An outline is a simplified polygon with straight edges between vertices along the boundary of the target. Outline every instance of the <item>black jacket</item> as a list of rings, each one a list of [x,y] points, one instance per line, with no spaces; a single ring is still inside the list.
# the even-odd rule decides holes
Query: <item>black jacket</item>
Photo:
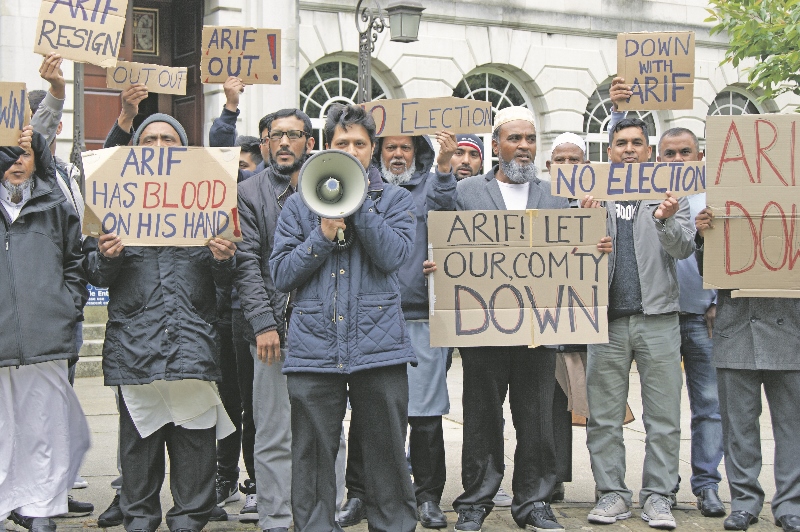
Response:
[[[32,144],[36,157],[36,168],[31,198],[23,207],[18,218],[12,224],[5,209],[0,209],[0,308],[0,367],[25,365],[55,360],[76,358],[75,343],[75,324],[82,319],[82,309],[88,297],[81,253],[81,230],[78,216],[68,204],[58,184],[52,157],[43,137],[35,132]]]

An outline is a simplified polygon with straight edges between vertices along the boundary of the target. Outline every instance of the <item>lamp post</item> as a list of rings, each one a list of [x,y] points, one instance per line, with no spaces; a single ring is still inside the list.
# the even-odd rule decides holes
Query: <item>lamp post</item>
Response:
[[[421,13],[425,8],[415,0],[402,0],[393,2],[384,10],[378,0],[366,0],[366,5],[362,7],[365,0],[358,0],[355,13],[356,28],[359,33],[358,88],[357,97],[357,103],[363,103],[371,99],[371,55],[378,37],[385,27],[389,27],[391,34],[390,40],[397,42],[417,42]],[[388,24],[384,16],[389,16]]]

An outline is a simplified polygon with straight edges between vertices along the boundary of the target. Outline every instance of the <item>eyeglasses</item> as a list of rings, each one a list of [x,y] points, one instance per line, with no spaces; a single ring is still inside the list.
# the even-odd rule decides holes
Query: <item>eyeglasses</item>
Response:
[[[289,140],[298,140],[309,134],[301,130],[293,130],[285,131],[275,130],[270,132],[268,136],[260,139],[260,143],[263,144],[267,143],[268,141],[272,141],[279,142],[285,134]]]

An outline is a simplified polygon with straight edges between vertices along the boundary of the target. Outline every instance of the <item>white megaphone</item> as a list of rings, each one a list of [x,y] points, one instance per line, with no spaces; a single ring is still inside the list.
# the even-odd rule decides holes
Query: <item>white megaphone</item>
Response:
[[[313,155],[304,163],[299,173],[297,189],[301,198],[311,211],[323,218],[335,219],[348,217],[360,208],[367,194],[369,182],[366,172],[360,162],[349,153],[339,150],[324,150]],[[343,230],[339,229],[337,235],[340,242],[344,240]]]

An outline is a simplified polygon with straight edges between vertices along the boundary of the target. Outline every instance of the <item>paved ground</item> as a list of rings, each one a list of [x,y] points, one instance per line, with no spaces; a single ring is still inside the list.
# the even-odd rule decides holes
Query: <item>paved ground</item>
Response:
[[[93,503],[97,509],[93,515],[81,518],[58,519],[58,530],[97,530],[96,516],[104,510],[114,496],[108,484],[116,475],[116,445],[118,420],[113,393],[103,385],[101,377],[78,378],[75,387],[89,421],[93,444],[81,472],[89,482],[89,488],[71,492],[76,499]],[[599,528],[611,532],[651,529],[640,518],[639,508],[635,509],[631,519],[607,526],[590,525],[585,517],[594,501],[594,485],[585,444],[585,429],[575,427],[573,431],[573,482],[566,485],[566,503],[553,505],[559,521],[568,529],[591,531]],[[461,390],[462,386],[460,358],[456,358],[448,377],[452,409],[444,424],[448,475],[442,506],[447,512],[451,531],[456,518],[450,504],[460,492],[460,463],[462,432]],[[689,488],[689,409],[684,386],[684,398],[682,402],[682,437],[680,474],[683,480],[678,499],[680,504],[674,514],[680,529],[723,530],[722,519],[703,518],[694,506],[694,498]],[[624,428],[628,460],[627,483],[636,500],[641,483],[641,466],[644,454],[644,430],[641,419],[638,376],[635,371],[631,374],[630,403],[637,420]],[[769,501],[774,493],[773,468],[774,445],[769,414],[764,400],[765,410],[761,419],[762,431],[762,449],[764,460],[761,481]],[[483,530],[489,532],[518,530],[508,509],[496,509],[486,520]],[[506,452],[507,474],[502,486],[511,494],[511,475],[513,471],[514,433],[510,412],[506,412]],[[256,530],[255,526],[238,522],[238,512],[244,500],[226,506],[231,517],[228,522],[210,524],[205,530]],[[750,530],[765,532],[775,530],[767,504],[758,524],[751,526]],[[162,494],[162,505],[165,512],[171,505],[167,477]],[[727,503],[730,498],[723,466],[723,481],[720,487],[720,495]],[[366,532],[367,526],[365,522],[348,530],[354,532]],[[7,521],[7,530],[22,530]],[[117,527],[110,532],[121,532],[123,528]],[[159,531],[167,531],[163,523]]]

